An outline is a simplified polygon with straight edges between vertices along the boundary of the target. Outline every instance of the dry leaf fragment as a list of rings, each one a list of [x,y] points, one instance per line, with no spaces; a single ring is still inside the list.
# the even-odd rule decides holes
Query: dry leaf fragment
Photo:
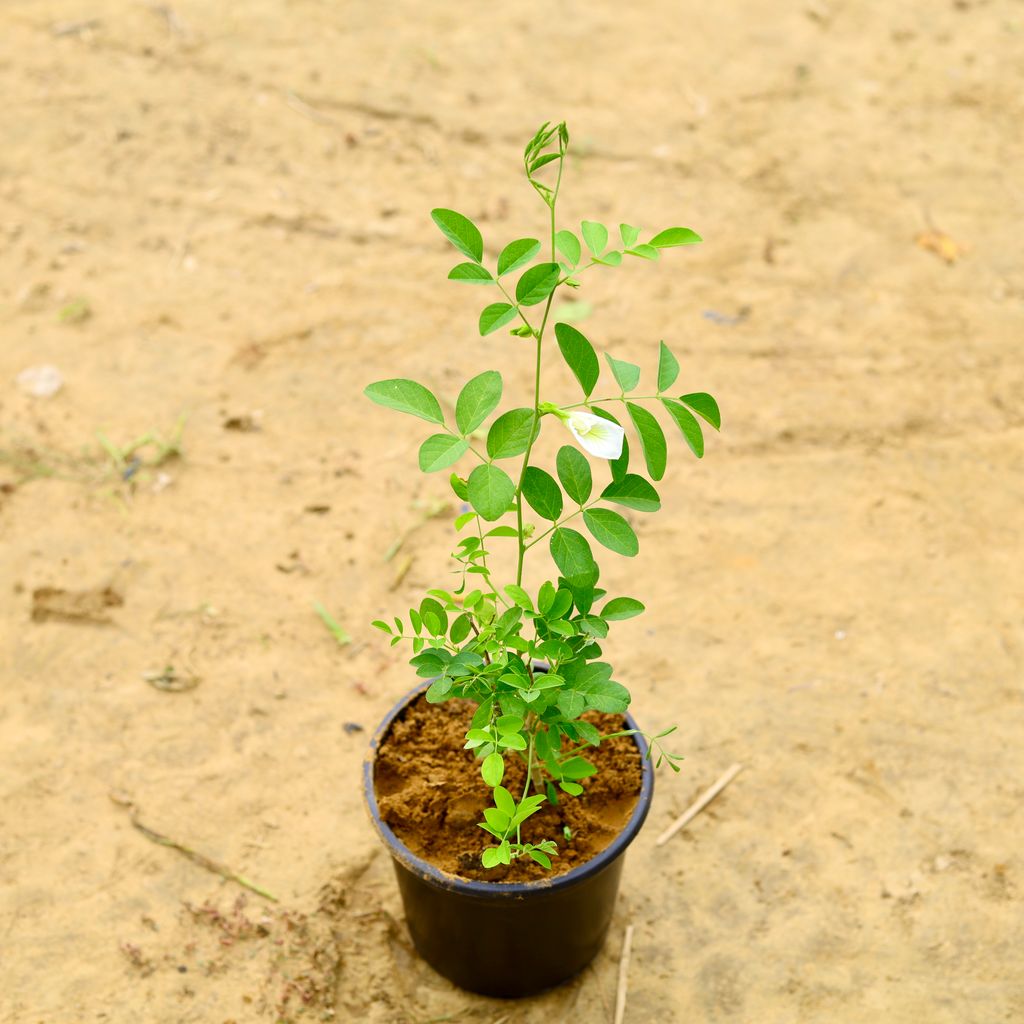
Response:
[[[915,240],[917,245],[922,249],[933,253],[949,265],[955,264],[960,257],[966,253],[967,247],[959,243],[943,232],[933,230],[920,233]]]

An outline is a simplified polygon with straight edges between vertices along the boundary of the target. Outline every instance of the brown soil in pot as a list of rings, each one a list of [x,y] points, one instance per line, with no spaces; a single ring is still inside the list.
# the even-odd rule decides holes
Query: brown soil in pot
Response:
[[[469,879],[516,882],[550,878],[588,861],[608,846],[629,820],[640,791],[642,770],[639,752],[631,737],[616,737],[582,753],[599,768],[598,774],[582,782],[586,792],[577,798],[560,794],[559,805],[544,804],[521,828],[524,843],[554,838],[560,848],[549,873],[526,857],[488,871],[480,865],[480,853],[494,840],[478,826],[484,808],[491,805],[490,789],[482,781],[474,752],[462,748],[475,705],[465,700],[430,706],[421,696],[397,719],[378,750],[375,777],[376,794],[382,818],[410,850],[446,872]],[[526,766],[516,755],[506,756],[505,787],[517,797],[522,794]],[[625,728],[624,719],[617,715],[588,714],[584,716],[606,734]],[[568,824],[572,838],[566,842],[563,829]]]

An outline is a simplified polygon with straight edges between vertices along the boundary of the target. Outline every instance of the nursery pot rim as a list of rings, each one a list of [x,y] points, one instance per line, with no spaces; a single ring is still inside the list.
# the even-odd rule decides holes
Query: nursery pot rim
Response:
[[[364,797],[373,825],[393,858],[420,879],[437,887],[466,896],[492,900],[523,898],[527,895],[572,887],[600,873],[621,855],[637,835],[649,812],[653,793],[654,772],[645,738],[637,731],[632,736],[641,759],[641,785],[636,804],[628,820],[610,844],[589,860],[560,875],[528,882],[495,882],[471,880],[445,872],[409,850],[382,818],[376,797],[374,778],[377,751],[399,715],[430,687],[431,679],[418,684],[398,701],[385,716],[371,739],[363,767]],[[627,710],[623,715],[628,729],[636,730],[638,725]]]

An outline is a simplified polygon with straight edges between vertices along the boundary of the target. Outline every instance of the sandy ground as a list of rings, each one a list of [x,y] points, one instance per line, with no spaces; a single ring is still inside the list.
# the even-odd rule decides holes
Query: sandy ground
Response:
[[[249,3],[7,0],[0,9],[0,539],[0,1018],[4,1023],[304,1021],[610,1021],[623,928],[636,925],[627,1021],[991,1023],[1024,1019],[1022,801],[1024,265],[1021,259],[1024,10],[1015,2],[595,3],[480,5],[257,0]],[[610,947],[575,984],[535,1000],[505,1005],[454,990],[411,956],[390,868],[362,814],[358,772],[366,734],[412,679],[366,624],[439,582],[453,540],[444,481],[414,472],[418,429],[359,398],[365,382],[401,372],[448,393],[481,368],[504,368],[511,392],[525,391],[529,361],[513,339],[475,337],[479,292],[444,281],[452,257],[426,212],[447,203],[478,217],[491,244],[541,230],[542,210],[518,175],[520,147],[541,120],[564,117],[575,133],[564,215],[699,229],[706,245],[588,279],[586,332],[617,355],[650,364],[658,337],[675,346],[687,388],[717,394],[726,422],[702,463],[675,451],[662,492],[667,512],[639,523],[641,557],[606,561],[606,579],[649,604],[647,616],[619,626],[613,652],[649,726],[679,722],[684,774],[661,779],[649,825],[630,853]],[[151,431],[169,437],[183,414],[182,455],[123,480],[96,433],[121,446]],[[663,849],[654,836],[734,760],[748,765],[723,797]],[[279,898],[270,904],[132,827],[130,801],[141,824],[229,867]],[[50,400],[24,395],[14,377],[40,362],[59,367],[65,387]],[[353,638],[340,648],[312,609],[321,600]]]

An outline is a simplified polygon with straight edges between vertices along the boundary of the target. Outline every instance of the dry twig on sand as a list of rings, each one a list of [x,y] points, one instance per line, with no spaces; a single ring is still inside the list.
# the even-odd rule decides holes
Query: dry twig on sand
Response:
[[[668,828],[656,840],[656,846],[662,846],[695,817],[699,813],[733,780],[743,767],[742,763],[736,763],[731,766],[717,781]]]
[[[619,965],[614,1024],[623,1024],[625,1013],[630,956],[634,927],[631,923],[626,928]]]
[[[273,902],[278,902],[277,898],[251,881],[235,873],[225,866],[175,840],[161,834],[141,823],[138,818],[138,810],[133,800],[125,795],[113,792],[108,795],[114,803],[129,810],[132,826],[146,837],[159,845],[166,846],[179,851],[199,866],[220,876],[225,879],[236,883]]]

